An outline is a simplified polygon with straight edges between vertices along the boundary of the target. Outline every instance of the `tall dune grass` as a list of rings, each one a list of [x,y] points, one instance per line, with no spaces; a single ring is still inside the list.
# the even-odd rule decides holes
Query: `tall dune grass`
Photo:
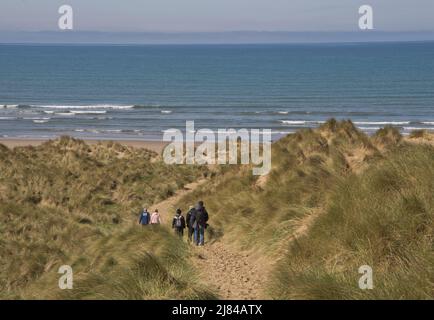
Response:
[[[423,143],[428,133],[415,133],[405,140],[395,128],[386,127],[370,137],[359,131],[351,122],[330,120],[317,129],[305,129],[282,139],[272,145],[272,169],[268,177],[253,176],[250,166],[227,166],[211,172],[205,167],[165,165],[157,154],[113,144],[89,146],[78,140],[64,138],[36,147],[10,149],[0,146],[0,298],[101,299],[192,299],[215,298],[214,294],[198,283],[187,246],[164,227],[140,227],[135,225],[139,208],[173,195],[176,190],[204,175],[212,178],[184,197],[177,205],[185,210],[199,200],[203,200],[210,214],[210,227],[207,232],[207,241],[220,240],[239,249],[251,252],[263,262],[264,270],[269,276],[268,286],[264,290],[272,299],[434,299],[433,213],[434,195],[434,146]],[[74,290],[59,291],[57,268],[64,264],[72,265],[74,272]],[[361,290],[358,286],[358,268],[363,265],[372,266],[374,274],[374,290]]]
[[[289,252],[281,262],[275,272],[271,294],[273,298],[281,299],[294,298],[329,299],[432,299],[434,295],[434,254],[433,250],[434,230],[434,148],[424,145],[415,146],[405,145],[395,150],[383,161],[369,168],[362,175],[352,175],[340,183],[332,194],[331,202],[306,236],[291,244]],[[373,268],[374,282],[374,290],[361,290],[358,286],[358,268],[363,265],[368,265]]]
[[[191,284],[182,285],[182,270],[187,270],[185,247],[177,245],[177,239],[163,229],[151,231],[129,227],[137,221],[139,210],[174,194],[176,190],[206,174],[207,169],[191,166],[173,166],[164,164],[156,153],[147,150],[130,148],[114,143],[99,144],[90,146],[79,140],[64,137],[57,140],[48,142],[38,147],[21,147],[12,150],[0,145],[0,297],[7,298],[29,297],[34,298],[55,297],[81,298],[150,297],[177,297],[180,293],[193,298],[195,294]],[[74,294],[56,293],[59,266],[73,263],[77,266],[77,286],[84,289],[74,290]],[[136,278],[144,288],[130,296],[110,288],[120,286],[119,282],[125,281],[131,283]],[[174,255],[169,252],[171,247],[179,248],[179,269],[171,269],[165,261]],[[140,277],[140,265],[158,269],[154,280],[152,272],[146,277]],[[122,264],[118,267],[104,269],[105,261],[129,260],[131,264]],[[151,253],[154,248],[167,248],[165,253]],[[131,247],[124,245],[130,243]]]
[[[370,137],[361,132],[349,121],[338,122],[332,119],[316,130],[302,130],[273,144],[272,153],[272,170],[266,178],[255,177],[244,167],[234,167],[227,173],[214,179],[212,183],[182,199],[179,206],[186,206],[199,199],[204,200],[210,214],[209,240],[218,238],[243,250],[253,251],[269,271],[269,285],[266,290],[270,298],[279,299],[299,298],[303,299],[402,298],[433,298],[433,194],[434,152],[431,146],[417,146],[407,143],[395,128],[386,127]],[[374,268],[375,290],[362,291],[358,286],[358,267],[367,264]]]

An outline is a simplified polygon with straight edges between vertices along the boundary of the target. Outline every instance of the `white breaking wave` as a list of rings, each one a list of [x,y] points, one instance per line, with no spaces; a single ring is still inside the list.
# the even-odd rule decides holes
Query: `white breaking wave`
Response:
[[[434,120],[433,122],[429,121],[430,122],[421,122],[422,124],[427,125],[434,125]]]
[[[71,110],[70,113],[75,114],[104,114],[108,112],[105,110],[94,110],[90,111],[86,110],[87,111],[79,110]]]
[[[358,127],[358,129],[366,131],[370,131],[370,130],[374,131],[379,130],[382,128],[377,126],[375,127]]]
[[[124,131],[120,129],[108,129],[106,130],[102,130],[103,132],[112,133],[120,133]]]
[[[286,111],[279,111],[276,113],[281,114],[287,114],[290,112]]]
[[[134,105],[116,105],[102,104],[98,104],[96,105],[68,105],[70,106],[64,105],[32,105],[31,107],[41,108],[62,109],[130,109],[134,108]]]
[[[404,125],[412,123],[409,121],[358,121],[353,123],[356,125],[371,125],[375,126],[382,125]],[[321,124],[325,123],[325,121],[303,120],[281,120],[279,121],[283,124],[292,125],[297,125],[316,124]]]
[[[295,125],[316,124],[322,124],[326,122],[324,121],[316,121],[298,120],[280,120],[280,121],[282,124]]]
[[[48,117],[42,117],[44,118],[36,117],[24,117],[21,119],[26,120],[42,120],[40,121],[45,120],[50,120],[50,118]]]
[[[19,118],[15,117],[0,117],[0,120],[16,120]]]
[[[115,129],[94,129],[88,128],[90,129],[85,129],[79,128],[81,129],[74,129],[75,132],[79,132],[98,133],[96,134],[105,133],[124,133],[128,134],[141,132],[141,130],[133,130]]]
[[[421,130],[434,130],[434,128],[430,127],[432,128],[420,127],[404,127],[403,129],[406,131]]]
[[[173,112],[169,110],[162,110],[161,113],[166,114],[170,114]]]
[[[306,121],[300,121],[284,120],[279,121],[283,124],[298,125],[303,125],[307,123]]]
[[[50,120],[33,120],[34,123],[39,123],[37,124],[46,123]]]
[[[386,121],[374,122],[364,121],[360,121],[358,122],[354,122],[354,124],[359,125],[403,125],[410,124],[410,121],[392,121],[388,122]]]
[[[55,115],[60,116],[75,116],[75,114],[73,113],[67,112],[61,113],[63,112],[57,112],[59,113],[55,113]]]
[[[6,109],[13,108],[17,108],[18,106],[19,105],[14,105],[0,104],[0,108],[8,108]]]

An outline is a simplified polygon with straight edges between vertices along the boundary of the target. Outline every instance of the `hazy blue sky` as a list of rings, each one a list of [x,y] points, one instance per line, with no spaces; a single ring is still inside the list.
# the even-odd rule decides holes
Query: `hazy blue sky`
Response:
[[[189,31],[199,32],[245,30],[273,31],[356,31],[358,23],[358,7],[363,4],[371,4],[374,9],[374,25],[376,30],[393,31],[405,31],[434,30],[434,0],[264,0],[67,0],[0,0],[0,30],[21,31],[57,30],[58,8],[63,4],[70,4],[74,9],[75,18],[74,22],[76,30],[121,31],[174,31],[178,32]]]

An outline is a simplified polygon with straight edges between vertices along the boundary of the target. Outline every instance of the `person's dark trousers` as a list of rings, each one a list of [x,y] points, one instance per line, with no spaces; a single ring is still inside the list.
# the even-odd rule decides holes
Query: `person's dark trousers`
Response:
[[[194,231],[194,244],[198,245],[199,241],[198,232],[198,227],[197,227],[193,229]]]
[[[205,227],[199,225],[195,230],[195,243],[198,245],[204,245],[204,241]]]
[[[194,228],[188,228],[188,241],[191,242],[192,240],[193,235],[195,231]]]
[[[175,228],[175,232],[178,236],[182,238],[184,233],[184,232],[183,228]]]

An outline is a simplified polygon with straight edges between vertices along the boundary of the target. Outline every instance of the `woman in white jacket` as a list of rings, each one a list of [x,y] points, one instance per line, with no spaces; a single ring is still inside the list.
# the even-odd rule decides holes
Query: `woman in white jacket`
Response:
[[[158,209],[155,209],[154,213],[152,213],[150,221],[151,224],[161,224],[162,222],[161,216],[160,215],[158,211]]]

